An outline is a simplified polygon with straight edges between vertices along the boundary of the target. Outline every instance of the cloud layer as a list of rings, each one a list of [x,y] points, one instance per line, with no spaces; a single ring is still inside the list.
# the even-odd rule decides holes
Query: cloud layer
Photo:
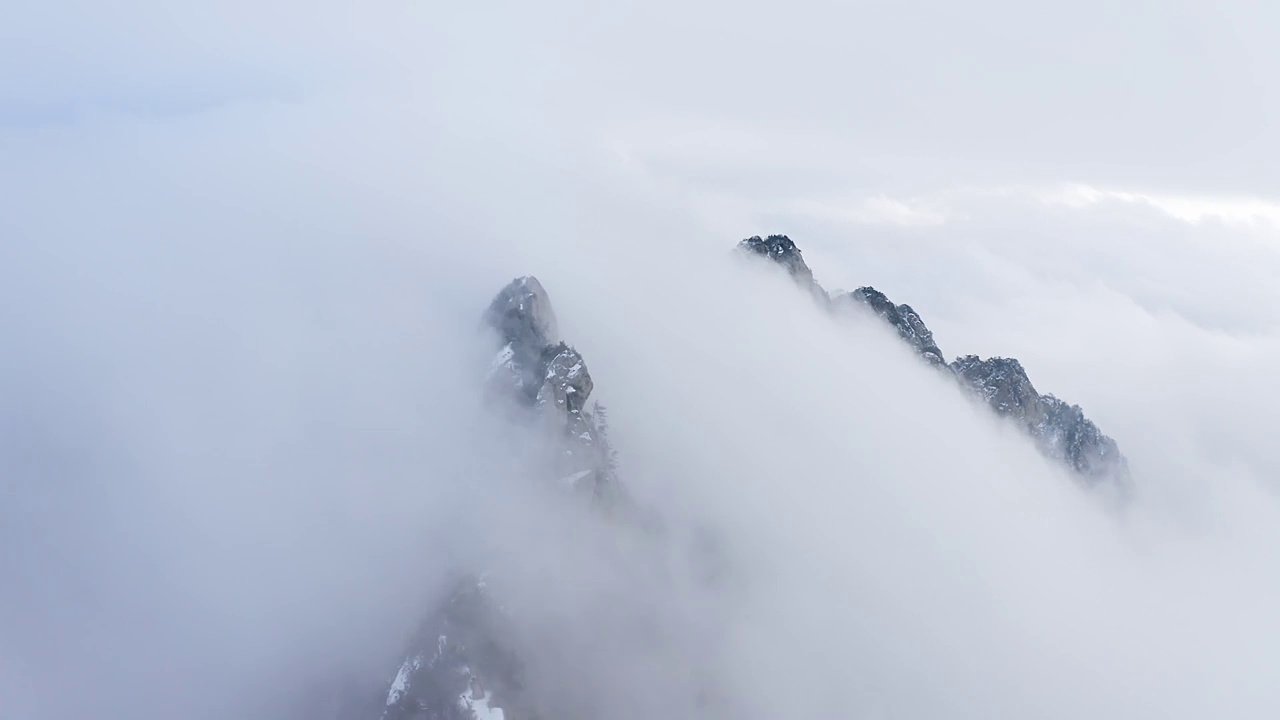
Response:
[[[1133,718],[1272,717],[1279,642],[1275,460],[1278,240],[1272,219],[1180,212],[1191,198],[1267,197],[1275,181],[1255,162],[1271,141],[1252,131],[1271,101],[1251,80],[1270,65],[1242,5],[1093,23],[1087,3],[1039,21],[992,3],[959,18],[937,6],[673,9],[654,2],[602,11],[567,2],[491,15],[453,7],[380,14],[283,5],[264,15],[223,8],[169,15],[145,4],[77,25],[15,9],[1,26],[61,43],[1,43],[8,59],[38,66],[42,83],[0,75],[0,338],[1,507],[0,694],[17,717],[286,717],[300,691],[337,674],[378,680],[451,568],[504,567],[538,628],[575,647],[558,678],[586,678],[585,708],[614,717],[690,714],[704,678],[740,716]],[[678,537],[711,531],[732,567],[732,583],[709,590],[680,578],[688,557],[627,540],[530,490],[519,472],[521,434],[485,413],[474,385],[490,350],[475,324],[492,291],[528,272],[540,277],[610,409],[626,481]],[[735,261],[728,249],[745,234],[788,231],[826,287],[872,284],[922,313],[946,353],[1019,356],[1039,389],[1081,404],[1130,456],[1138,494],[1119,517],[911,357],[874,319],[828,319],[771,269]],[[1180,74],[1187,45],[1213,60]],[[660,643],[628,624],[639,616],[663,630]]]

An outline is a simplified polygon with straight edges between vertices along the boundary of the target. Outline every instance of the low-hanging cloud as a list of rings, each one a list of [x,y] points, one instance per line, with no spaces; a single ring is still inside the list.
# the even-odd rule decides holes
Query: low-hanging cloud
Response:
[[[1273,717],[1280,642],[1273,456],[1276,257],[1272,227],[1187,222],[1135,203],[1049,204],[1037,195],[968,187],[919,196],[931,222],[893,226],[853,212],[816,212],[851,185],[841,154],[794,168],[767,138],[804,132],[772,111],[743,112],[742,155],[727,166],[711,150],[667,145],[614,114],[636,103],[698,104],[683,85],[654,89],[667,72],[656,68],[625,103],[611,87],[596,106],[572,94],[574,58],[600,49],[567,43],[499,73],[530,37],[493,56],[507,29],[474,47],[443,43],[415,52],[400,19],[365,16],[356,37],[333,41],[334,15],[322,14],[285,53],[263,41],[239,56],[290,79],[285,97],[259,92],[175,117],[99,108],[70,123],[0,129],[6,210],[0,246],[0,467],[6,498],[0,509],[0,696],[16,717],[288,717],[336,677],[374,688],[388,680],[407,635],[457,570],[493,569],[523,609],[522,642],[573,649],[546,661],[540,681],[559,706],[606,717],[693,716],[708,692],[739,716],[1134,718]],[[583,353],[610,418],[626,484],[665,524],[662,543],[614,527],[533,489],[522,450],[531,438],[487,410],[478,386],[492,350],[477,321],[491,295],[513,276],[531,273],[549,289],[563,338]],[[732,256],[740,235],[788,230],[828,287],[873,284],[920,311],[947,353],[1019,356],[1039,389],[1081,403],[1131,458],[1136,495],[1122,511],[1083,491],[1025,441],[912,356],[875,317],[825,315],[773,268]],[[713,536],[729,579],[703,586],[686,540]],[[854,170],[861,197],[896,197],[902,179]],[[588,17],[603,38],[623,31],[627,15]],[[678,117],[718,117],[733,109],[712,99]],[[483,28],[479,18],[451,10],[450,28]],[[539,108],[537,83],[572,105]],[[350,81],[356,69],[387,72],[366,86]],[[579,88],[598,87],[597,68],[583,68]],[[141,42],[141,56],[182,52]],[[204,38],[239,37],[231,22]],[[267,23],[258,37],[295,38]]]

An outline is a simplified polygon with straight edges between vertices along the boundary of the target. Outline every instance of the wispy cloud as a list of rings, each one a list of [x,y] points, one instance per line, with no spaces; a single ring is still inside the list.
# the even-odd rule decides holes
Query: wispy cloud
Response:
[[[1228,196],[1186,195],[1103,189],[1084,184],[1068,184],[1038,194],[1046,202],[1062,204],[1070,207],[1081,208],[1109,201],[1150,205],[1176,218],[1190,223],[1221,222],[1236,224],[1249,224],[1263,222],[1275,225],[1280,222],[1280,201],[1244,196],[1233,197]]]

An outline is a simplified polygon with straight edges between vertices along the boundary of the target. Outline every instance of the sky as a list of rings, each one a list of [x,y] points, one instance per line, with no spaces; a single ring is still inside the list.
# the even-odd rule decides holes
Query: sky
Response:
[[[405,637],[455,567],[503,567],[538,627],[575,649],[552,664],[599,716],[690,715],[690,678],[707,674],[745,716],[819,713],[850,718],[1274,718],[1280,654],[1276,427],[1280,394],[1280,180],[1276,168],[1276,9],[1267,3],[743,2],[343,3],[0,3],[0,548],[0,714],[21,718],[291,717],[296,698],[333,677],[390,678]],[[529,490],[506,448],[528,440],[485,413],[474,385],[491,349],[475,329],[481,308],[511,276],[537,274],[608,406],[627,484],[679,532],[714,531],[736,569],[731,592],[657,583],[663,552],[635,546]],[[920,312],[946,355],[1017,356],[1038,388],[1080,405],[1130,458],[1136,495],[1122,514],[1075,486],[1013,431],[975,410],[874,321],[822,316],[776,272],[734,262],[728,250],[743,236],[789,233],[826,289],[872,285]],[[665,642],[637,643],[630,616],[655,617]]]

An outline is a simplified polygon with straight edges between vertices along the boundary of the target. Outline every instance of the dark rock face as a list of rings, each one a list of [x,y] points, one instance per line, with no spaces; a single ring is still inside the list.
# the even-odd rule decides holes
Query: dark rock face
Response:
[[[498,293],[493,300],[484,315],[485,322],[499,333],[507,344],[541,348],[554,342],[557,333],[555,316],[548,295],[539,281],[530,275],[513,280]]]
[[[899,335],[932,367],[949,369],[964,387],[983,399],[997,414],[1011,419],[1027,432],[1043,454],[1065,465],[1090,484],[1108,482],[1124,487],[1128,481],[1128,466],[1115,441],[1101,432],[1093,422],[1085,418],[1080,408],[1052,396],[1038,393],[1017,359],[998,357],[982,360],[975,355],[960,357],[948,366],[931,332],[916,311],[907,304],[895,304],[883,293],[868,285],[835,297],[833,303],[821,302],[824,307],[837,309],[846,305],[864,306],[895,328]],[[738,248],[772,260],[783,266],[801,286],[825,297],[794,243],[786,236],[774,235],[764,239],[754,236],[740,242]]]
[[[429,615],[416,632],[408,653],[387,690],[380,717],[385,720],[503,720],[510,709],[512,717],[529,717],[531,713],[518,711],[524,701],[520,664],[515,655],[501,640],[509,634],[504,627],[505,617],[488,595],[486,583],[481,579],[465,578],[435,612]]]
[[[754,236],[741,241],[738,246],[741,250],[768,258],[783,267],[797,283],[823,302],[827,300],[826,294],[815,280],[812,271],[804,261],[801,251],[790,238],[784,235],[770,235],[765,238]]]
[[[945,365],[941,351],[936,344],[932,334],[918,314],[907,304],[895,305],[881,292],[870,286],[866,286],[840,297],[865,305],[896,329],[900,337],[914,348],[919,355],[932,365],[939,366]]]
[[[997,357],[982,361],[977,355],[969,355],[956,359],[951,365],[952,370],[966,386],[974,389],[998,413],[1007,417],[1034,417],[1038,411],[1039,394],[1032,385],[1020,362],[1015,359]]]
[[[612,481],[612,451],[608,443],[604,413],[593,412],[586,404],[595,385],[580,353],[556,337],[556,321],[549,297],[536,278],[522,277],[514,280],[500,291],[484,314],[484,321],[505,343],[494,358],[488,377],[488,390],[501,399],[514,400],[517,407],[528,410],[551,430],[550,444],[558,448],[557,470],[566,486],[597,497],[616,496],[616,489],[602,487]]]
[[[1000,415],[1011,419],[1022,427],[1032,436],[1041,452],[1063,463],[1090,482],[1109,481],[1124,483],[1128,477],[1127,464],[1114,440],[1102,433],[1096,425],[1085,417],[1079,406],[1069,404],[1051,395],[1042,395],[1037,392],[1017,359],[999,358],[981,359],[974,355],[956,358],[950,367],[963,384],[981,398]]]
[[[585,403],[594,386],[581,355],[575,350],[562,342],[557,345],[545,347],[542,354],[546,360],[543,381],[536,397],[536,402],[541,406],[551,406],[565,414],[581,413],[585,408]]]
[[[1045,451],[1052,456],[1062,458],[1070,467],[1083,476],[1098,481],[1113,481],[1127,486],[1129,479],[1128,464],[1114,440],[1102,433],[1095,423],[1085,418],[1080,407],[1065,402],[1051,395],[1043,395],[1040,400],[1045,412],[1045,421],[1034,430]]]
[[[556,342],[556,319],[549,298],[539,281],[532,277],[522,277],[512,281],[497,294],[484,314],[484,323],[495,331],[505,344],[494,360],[490,373],[490,386],[518,390],[530,402],[536,398],[543,385],[544,351]]]
[[[807,283],[815,281],[812,272],[803,259],[801,252],[794,242],[784,235],[771,235],[763,239],[759,236],[753,236],[742,241],[739,247],[745,250],[768,257],[788,270],[788,272],[800,282]]]

